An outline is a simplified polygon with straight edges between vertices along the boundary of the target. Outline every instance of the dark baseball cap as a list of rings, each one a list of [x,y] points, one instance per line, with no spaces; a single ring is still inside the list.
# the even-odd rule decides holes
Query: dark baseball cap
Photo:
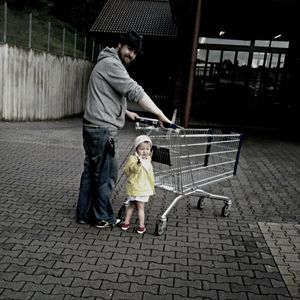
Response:
[[[124,44],[126,44],[135,50],[139,53],[142,53],[142,43],[143,37],[136,32],[132,30],[128,30],[124,35],[123,33],[120,37],[120,42]]]

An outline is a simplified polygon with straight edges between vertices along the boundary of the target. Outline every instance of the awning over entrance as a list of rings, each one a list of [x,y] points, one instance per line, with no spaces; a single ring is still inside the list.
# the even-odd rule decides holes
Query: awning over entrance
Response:
[[[130,29],[136,31],[140,34],[147,36],[170,38],[175,38],[177,34],[177,30],[176,25],[172,19],[170,6],[168,0],[141,1],[137,0],[108,0],[96,20],[91,29],[92,32],[107,33],[123,33]]]

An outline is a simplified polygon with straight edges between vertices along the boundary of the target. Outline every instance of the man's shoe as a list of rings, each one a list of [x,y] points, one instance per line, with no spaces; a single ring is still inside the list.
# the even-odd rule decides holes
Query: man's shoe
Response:
[[[100,228],[110,228],[108,227],[112,228],[121,223],[121,219],[116,219],[115,223],[110,223],[107,221],[100,221],[94,224],[95,227]]]
[[[80,224],[89,224],[89,222],[87,220],[83,219],[77,219],[77,222]]]
[[[97,228],[106,228],[111,227],[110,223],[106,221],[99,221],[97,222],[93,225]]]
[[[114,227],[118,225],[122,222],[122,220],[117,218],[114,224],[111,224],[113,228]]]

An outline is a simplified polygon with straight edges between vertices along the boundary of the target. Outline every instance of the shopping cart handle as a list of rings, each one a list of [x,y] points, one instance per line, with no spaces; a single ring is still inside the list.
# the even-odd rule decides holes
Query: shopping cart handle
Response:
[[[171,123],[163,122],[163,126],[166,128],[175,129],[181,128],[182,130],[182,127],[174,123]]]
[[[156,127],[160,127],[160,125],[159,120],[150,118],[142,117],[137,117],[139,118],[135,118],[135,122],[141,122],[139,123],[150,125]],[[163,126],[166,128],[174,129],[183,128],[178,125],[174,123],[163,122]]]

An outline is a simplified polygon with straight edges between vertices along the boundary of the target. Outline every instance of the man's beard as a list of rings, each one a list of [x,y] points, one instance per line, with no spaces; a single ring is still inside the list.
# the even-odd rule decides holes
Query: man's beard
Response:
[[[131,64],[132,60],[128,55],[125,55],[123,58],[122,55],[119,54],[119,57],[125,67],[127,67]],[[128,61],[125,60],[126,56],[128,58]]]

